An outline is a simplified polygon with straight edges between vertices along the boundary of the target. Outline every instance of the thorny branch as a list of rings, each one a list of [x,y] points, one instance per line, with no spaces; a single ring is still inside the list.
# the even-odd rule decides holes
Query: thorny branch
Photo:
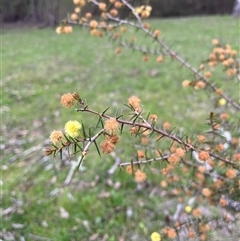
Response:
[[[121,124],[138,127],[142,127],[142,128],[150,130],[156,133],[160,134],[164,137],[166,137],[184,146],[186,150],[191,151],[198,151],[194,146],[186,142],[185,142],[180,138],[176,136],[159,129],[150,125],[149,122],[146,126],[146,123],[139,123],[122,119],[118,118],[117,121]],[[110,116],[105,114],[99,113],[93,110],[89,109],[87,108],[89,107],[85,107],[78,109],[74,109],[78,112],[86,112],[99,116],[99,117],[108,119],[113,118]],[[226,159],[213,153],[209,152],[209,155],[214,158],[221,161],[225,162],[225,163],[230,165],[235,168],[238,169],[237,164]],[[99,135],[98,133],[94,139],[93,137],[94,140],[105,130],[103,129]],[[90,141],[87,148],[83,148],[85,149],[83,150],[87,150],[90,145],[91,143],[91,139]]]

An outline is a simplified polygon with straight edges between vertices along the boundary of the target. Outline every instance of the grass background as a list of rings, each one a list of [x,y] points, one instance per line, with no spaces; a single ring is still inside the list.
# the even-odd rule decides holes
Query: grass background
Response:
[[[168,58],[161,64],[156,63],[155,57],[151,57],[149,63],[142,62],[142,54],[125,49],[120,56],[113,51],[118,46],[106,38],[96,38],[90,35],[87,30],[75,27],[73,34],[57,36],[54,29],[38,29],[28,26],[3,26],[1,39],[2,45],[2,104],[1,109],[2,123],[1,128],[2,136],[1,147],[2,165],[1,209],[4,214],[1,221],[1,234],[14,236],[16,241],[23,237],[27,240],[61,240],[105,240],[133,240],[149,240],[150,233],[159,229],[159,224],[168,214],[175,210],[173,205],[166,210],[159,190],[161,177],[152,176],[147,185],[142,189],[137,186],[132,177],[122,172],[117,172],[112,176],[107,175],[107,171],[114,162],[112,156],[104,156],[100,159],[94,151],[85,160],[86,171],[77,173],[67,187],[63,184],[70,167],[68,162],[61,163],[58,158],[54,159],[43,157],[43,147],[22,158],[21,153],[36,145],[47,143],[49,134],[54,129],[61,129],[68,119],[77,119],[95,125],[95,120],[90,116],[61,108],[59,98],[63,93],[77,91],[88,103],[91,108],[102,111],[110,105],[113,116],[132,95],[140,96],[145,112],[158,113],[160,123],[167,121],[182,132],[197,134],[204,129],[206,116],[214,109],[213,98],[202,92],[181,88],[181,81],[192,78],[190,73]],[[153,29],[157,28],[161,29],[163,39],[176,51],[196,67],[207,57],[211,47],[211,40],[215,37],[237,49],[239,42],[239,21],[228,16],[200,17],[169,19],[153,19],[149,21]],[[122,161],[129,161],[134,150],[129,140],[121,142],[120,150]],[[239,97],[239,89],[233,87],[216,72],[214,76],[214,82],[221,81],[221,85],[235,98]],[[150,44],[147,38],[138,34],[137,43],[147,46]],[[61,217],[61,206],[69,214],[69,218],[65,219]],[[127,36],[132,36],[136,34],[134,30],[128,29]]]

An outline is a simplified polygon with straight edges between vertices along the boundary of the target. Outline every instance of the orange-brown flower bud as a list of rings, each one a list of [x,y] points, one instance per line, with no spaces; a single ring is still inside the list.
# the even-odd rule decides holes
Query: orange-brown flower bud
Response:
[[[197,81],[196,86],[195,84],[195,89],[202,89],[207,85],[202,81]]]
[[[70,17],[71,20],[76,21],[78,19],[78,15],[76,13],[72,13]]]
[[[80,13],[81,12],[81,8],[80,7],[76,7],[74,10],[75,13]]]
[[[212,75],[210,71],[206,71],[204,74],[205,77],[210,78]]]
[[[118,11],[116,9],[112,9],[111,11],[110,9],[110,14],[114,17],[116,17],[118,15]]]
[[[128,99],[128,103],[132,106],[134,110],[139,111],[141,111],[140,104],[141,100],[136,96],[133,96]]]
[[[220,89],[216,89],[215,92],[216,94],[221,95],[222,95],[223,91]]]
[[[104,154],[108,154],[110,153],[114,150],[115,146],[113,143],[107,140],[104,141],[104,142],[100,144],[100,146],[102,150],[102,151]]]
[[[114,4],[115,8],[119,9],[120,8],[123,6],[123,3],[119,1],[116,1]]]
[[[146,180],[147,176],[146,175],[143,171],[139,170],[138,169],[135,173],[135,180],[138,182],[144,182]]]
[[[63,31],[64,33],[68,34],[72,33],[73,29],[72,26],[64,26]]]
[[[76,101],[81,101],[81,99],[78,93],[76,92],[75,91],[72,95],[74,99],[78,100]]]
[[[101,11],[106,11],[106,3],[101,2],[101,4],[100,2],[98,6]]]
[[[98,26],[98,22],[95,20],[91,20],[89,24],[90,27],[93,28],[97,28]]]
[[[210,157],[208,152],[204,151],[200,151],[202,152],[199,152],[198,157],[199,155],[199,159],[203,161],[207,161],[209,158]]]
[[[47,147],[46,146],[44,153],[44,155],[48,156],[52,154],[53,152],[53,150],[51,148]]]
[[[203,188],[202,191],[203,196],[208,197],[210,197],[212,194],[211,190],[208,188]]]
[[[105,139],[108,141],[109,141],[115,145],[118,143],[119,139],[120,139],[118,135],[113,135],[109,136]]]
[[[207,139],[206,138],[204,135],[198,135],[198,142],[202,143],[203,142]]]
[[[159,64],[160,63],[163,62],[163,57],[162,56],[158,56],[156,60]]]
[[[145,153],[141,150],[138,150],[137,153],[138,158],[144,158],[145,157]]]
[[[168,122],[164,122],[163,124],[163,128],[166,130],[170,130],[171,126],[172,125]]]
[[[115,53],[120,54],[122,51],[123,50],[119,47],[115,49]]]
[[[213,39],[212,42],[213,45],[218,45],[219,43],[218,39]]]
[[[127,167],[126,165],[126,172],[129,174],[133,174],[134,171],[132,165],[128,165]]]
[[[104,128],[108,133],[112,134],[118,131],[119,129],[119,125],[118,121],[114,118],[109,118],[111,119],[108,119],[105,121]]]
[[[61,96],[61,103],[63,107],[70,108],[73,106],[74,102],[74,98],[72,94],[70,93],[68,93]]]
[[[148,23],[144,23],[143,26],[145,29],[150,29],[150,24]]]
[[[229,177],[227,178],[232,179],[236,177],[237,173],[235,169],[228,169],[225,173],[226,177]]]
[[[92,14],[89,12],[88,11],[85,15],[85,16],[87,19],[91,19],[92,18]]]
[[[154,31],[153,35],[156,39],[161,33],[161,31],[157,29],[157,30]]]

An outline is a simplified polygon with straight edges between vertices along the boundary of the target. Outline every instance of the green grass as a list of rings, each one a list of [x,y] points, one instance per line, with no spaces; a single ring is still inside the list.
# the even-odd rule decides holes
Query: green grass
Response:
[[[75,28],[72,35],[56,35],[54,29],[40,29],[22,27],[10,28],[4,27],[2,34],[2,110],[2,153],[3,165],[1,175],[3,182],[1,204],[3,210],[15,206],[14,210],[2,218],[2,230],[14,233],[18,241],[22,235],[27,240],[33,240],[33,235],[54,240],[88,240],[91,235],[98,233],[100,241],[106,233],[110,241],[118,240],[121,235],[128,240],[148,240],[149,234],[159,228],[158,220],[164,220],[166,214],[163,210],[159,190],[151,195],[152,187],[158,187],[161,178],[153,175],[148,185],[142,191],[137,189],[132,177],[120,171],[109,177],[106,173],[113,163],[111,156],[98,157],[96,153],[90,152],[84,163],[88,171],[76,173],[70,185],[62,186],[70,167],[66,163],[60,166],[60,159],[43,158],[41,149],[24,158],[19,157],[14,163],[8,163],[11,158],[29,148],[45,141],[52,129],[60,129],[68,119],[78,119],[94,125],[96,121],[88,115],[84,116],[71,110],[61,108],[59,98],[63,93],[77,91],[90,107],[102,112],[106,107],[111,106],[109,113],[115,114],[132,94],[140,97],[145,111],[158,114],[160,122],[170,121],[173,126],[185,133],[197,133],[204,129],[206,116],[213,110],[212,100],[204,93],[181,88],[182,80],[192,78],[191,74],[167,57],[163,64],[157,64],[154,57],[147,63],[143,63],[141,54],[126,50],[119,56],[114,53],[115,44],[106,38],[98,39],[89,35],[87,30]],[[238,20],[227,16],[163,19],[150,20],[152,27],[161,29],[163,39],[172,45],[172,48],[196,67],[207,57],[211,47],[211,40],[215,37],[237,49],[239,41],[238,30]],[[118,150],[123,161],[130,161],[134,148],[122,139]],[[70,215],[69,219],[60,218],[60,207],[64,208]],[[145,45],[149,42],[145,37],[138,34],[137,43]],[[237,97],[237,89],[232,90],[227,82],[226,87],[230,94]],[[19,223],[25,226],[20,229],[13,228],[12,223]],[[110,181],[121,184],[120,188],[109,185]],[[130,209],[134,212],[130,219],[126,213]],[[158,76],[151,76],[151,71],[158,70]],[[129,30],[129,36],[135,35],[135,31]],[[109,194],[104,198],[98,198],[103,193]],[[214,81],[218,82],[220,77],[216,74]],[[51,194],[53,190],[59,190],[55,196]]]

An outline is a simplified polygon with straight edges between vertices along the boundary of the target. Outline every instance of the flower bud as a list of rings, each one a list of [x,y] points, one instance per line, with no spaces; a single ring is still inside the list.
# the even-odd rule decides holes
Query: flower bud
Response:
[[[77,92],[73,92],[72,96],[74,96],[72,97],[78,101],[81,101],[81,99],[78,93]]]
[[[44,153],[45,156],[48,156],[52,154],[53,150],[51,148],[47,147],[46,146]]]

